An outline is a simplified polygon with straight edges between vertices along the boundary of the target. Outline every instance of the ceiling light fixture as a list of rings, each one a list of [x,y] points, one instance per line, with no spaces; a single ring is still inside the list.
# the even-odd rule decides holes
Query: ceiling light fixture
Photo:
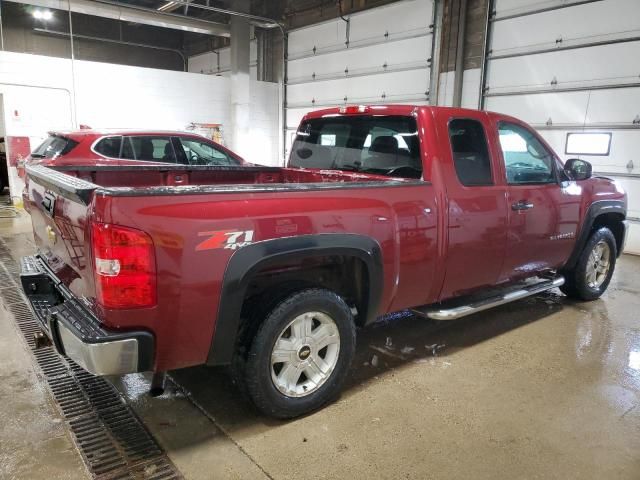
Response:
[[[35,19],[47,21],[51,20],[53,17],[53,13],[49,10],[35,10],[31,13]]]

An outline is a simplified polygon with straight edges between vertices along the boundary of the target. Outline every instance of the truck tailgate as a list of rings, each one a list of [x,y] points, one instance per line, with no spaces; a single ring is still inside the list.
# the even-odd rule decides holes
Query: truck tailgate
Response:
[[[36,166],[28,168],[27,198],[29,211],[32,220],[34,237],[39,254],[59,279],[80,299],[94,299],[93,271],[91,267],[90,254],[88,217],[91,209],[91,202],[96,185],[81,179],[61,174],[50,169]]]

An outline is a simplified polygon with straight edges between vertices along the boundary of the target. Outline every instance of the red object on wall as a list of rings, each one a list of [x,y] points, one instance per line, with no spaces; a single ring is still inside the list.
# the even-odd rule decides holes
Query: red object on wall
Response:
[[[6,136],[7,153],[10,167],[16,167],[24,161],[31,153],[30,142],[29,137]]]

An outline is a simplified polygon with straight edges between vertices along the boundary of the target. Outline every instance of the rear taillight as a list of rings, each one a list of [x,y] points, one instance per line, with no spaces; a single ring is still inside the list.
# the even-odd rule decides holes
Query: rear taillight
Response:
[[[92,223],[92,243],[97,301],[104,307],[116,309],[150,307],[155,305],[157,300],[156,289],[156,270],[153,243],[150,237],[143,231],[110,224],[98,223]]]

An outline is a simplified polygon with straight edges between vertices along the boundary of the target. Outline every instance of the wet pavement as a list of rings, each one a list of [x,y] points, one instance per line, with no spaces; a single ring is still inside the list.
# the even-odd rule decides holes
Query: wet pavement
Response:
[[[620,259],[613,281],[603,299],[589,303],[575,303],[555,291],[446,324],[397,315],[359,332],[357,354],[347,387],[338,402],[303,418],[285,422],[272,420],[257,414],[232,385],[224,369],[200,367],[171,372],[172,382],[163,396],[153,399],[146,394],[149,380],[147,375],[131,375],[113,380],[187,479],[235,478],[361,478],[472,479],[521,478],[640,479],[640,258],[626,255]],[[0,478],[37,478],[49,459],[56,459],[70,478],[83,478],[79,457],[71,450],[69,437],[56,422],[56,412],[6,314],[0,312],[0,375],[3,387],[0,400]],[[0,234],[27,232],[14,240],[16,250],[28,248],[28,230],[18,221],[19,227],[4,228],[0,219]]]
[[[12,316],[0,301],[0,479],[27,479],[31,480],[50,479],[83,479],[90,478],[85,468],[43,379],[38,373],[33,358],[15,325]],[[21,218],[16,220],[0,218],[0,235],[12,234],[17,253],[22,247],[26,251],[30,250],[30,225]]]

